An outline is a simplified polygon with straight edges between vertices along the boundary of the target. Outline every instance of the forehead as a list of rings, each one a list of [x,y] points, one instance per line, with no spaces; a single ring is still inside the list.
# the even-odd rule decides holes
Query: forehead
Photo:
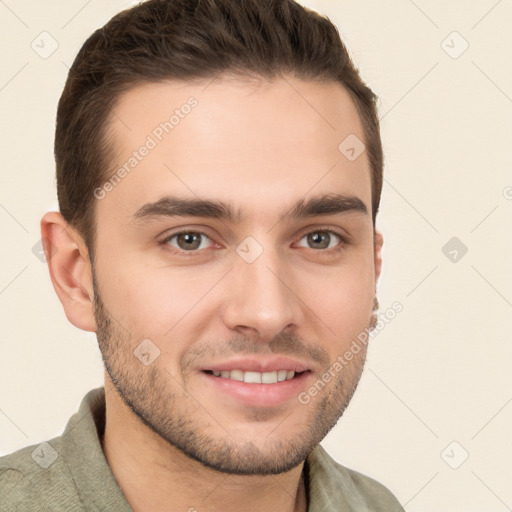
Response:
[[[191,197],[215,197],[246,214],[252,210],[271,210],[274,204],[281,213],[283,204],[292,203],[309,193],[331,192],[357,195],[370,211],[371,183],[367,154],[364,150],[357,159],[349,159],[344,151],[345,141],[362,145],[364,138],[362,125],[354,103],[349,94],[339,83],[308,82],[292,77],[283,77],[272,81],[258,80],[243,81],[235,78],[224,77],[216,80],[190,82],[170,81],[144,84],[129,90],[120,96],[110,116],[110,127],[117,160],[107,175],[115,178],[104,201],[100,201],[99,209],[115,208],[116,212],[127,218],[145,203],[157,201],[166,195],[177,195]]]

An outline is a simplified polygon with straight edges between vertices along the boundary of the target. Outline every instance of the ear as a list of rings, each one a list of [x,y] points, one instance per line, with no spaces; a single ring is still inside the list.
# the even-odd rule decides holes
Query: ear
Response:
[[[377,287],[377,283],[379,278],[381,274],[382,264],[382,256],[383,236],[381,232],[375,229],[374,232],[374,258],[375,280],[375,287]]]
[[[92,275],[88,251],[82,238],[75,229],[68,224],[60,212],[47,212],[41,219],[41,233],[43,246],[53,286],[64,308],[66,316],[71,323],[82,330],[96,332],[96,327],[93,310],[93,300]]]

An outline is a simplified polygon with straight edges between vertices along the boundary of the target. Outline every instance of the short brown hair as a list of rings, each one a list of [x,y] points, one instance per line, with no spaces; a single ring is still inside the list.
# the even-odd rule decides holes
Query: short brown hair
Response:
[[[59,207],[64,219],[79,231],[92,255],[96,231],[94,190],[108,180],[114,161],[115,150],[108,128],[109,117],[120,94],[139,84],[169,79],[188,80],[215,78],[226,72],[272,78],[288,73],[305,80],[338,82],[346,88],[354,101],[363,125],[372,181],[372,216],[374,224],[379,205],[382,186],[383,156],[377,109],[377,97],[361,78],[344,45],[335,26],[329,19],[290,0],[148,0],[118,14],[89,37],[80,50],[71,67],[58,105],[54,146]]]

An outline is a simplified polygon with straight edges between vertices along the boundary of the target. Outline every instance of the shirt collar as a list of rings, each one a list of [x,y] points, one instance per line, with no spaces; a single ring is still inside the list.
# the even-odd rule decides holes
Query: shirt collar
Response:
[[[104,454],[100,441],[103,436],[105,427],[105,397],[104,386],[89,391],[83,399],[77,413],[71,417],[63,434],[63,455],[73,477],[74,483],[81,500],[90,507],[92,503],[98,510],[115,510],[119,512],[133,512],[112,472]],[[344,478],[344,468],[334,463],[334,461],[319,444],[310,454],[305,462],[306,487],[309,505],[308,512],[340,512],[366,509],[349,476]]]

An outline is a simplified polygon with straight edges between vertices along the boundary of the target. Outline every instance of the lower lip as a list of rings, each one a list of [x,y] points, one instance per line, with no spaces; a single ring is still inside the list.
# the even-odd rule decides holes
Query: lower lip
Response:
[[[293,378],[293,379],[270,384],[253,384],[212,375],[201,371],[201,375],[206,378],[210,385],[221,392],[231,396],[243,403],[250,406],[263,407],[276,406],[293,398],[296,398],[305,385],[310,373],[308,370]]]

